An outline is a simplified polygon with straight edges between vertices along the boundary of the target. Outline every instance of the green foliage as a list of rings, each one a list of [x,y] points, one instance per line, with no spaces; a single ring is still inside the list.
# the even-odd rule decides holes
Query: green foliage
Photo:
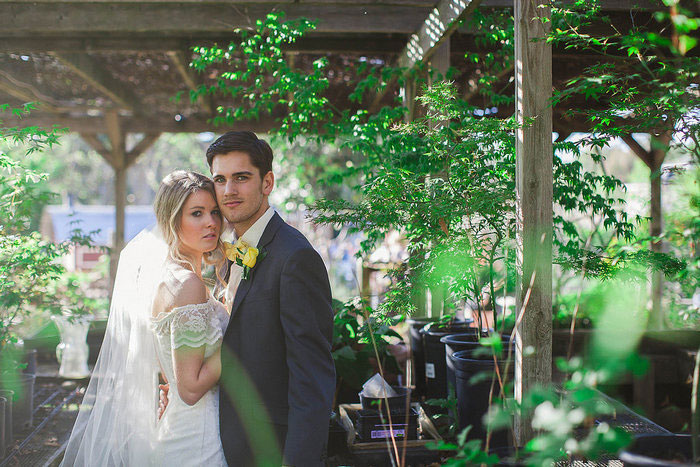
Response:
[[[508,240],[514,238],[514,132],[517,126],[514,120],[477,117],[474,107],[457,97],[454,84],[437,81],[419,96],[420,116],[408,124],[403,122],[406,109],[399,105],[384,107],[373,112],[361,107],[374,89],[419,76],[421,70],[413,72],[389,67],[373,67],[359,63],[351,97],[360,107],[354,110],[336,110],[324,94],[328,89],[326,62],[320,57],[309,75],[297,70],[287,62],[283,49],[314,27],[310,20],[284,21],[282,13],[274,13],[257,22],[255,30],[237,30],[240,39],[224,47],[197,47],[198,58],[192,65],[200,71],[217,62],[228,66],[215,85],[192,94],[193,99],[210,92],[233,97],[238,105],[220,109],[215,122],[231,123],[241,118],[257,118],[263,114],[278,115],[280,126],[276,133],[292,142],[300,139],[334,144],[340,149],[364,156],[343,167],[339,165],[325,172],[327,182],[339,184],[353,179],[356,195],[322,199],[315,203],[317,223],[348,224],[365,235],[360,254],[367,255],[389,230],[400,230],[409,241],[410,260],[390,273],[394,283],[379,311],[389,314],[411,312],[416,291],[426,287],[439,287],[450,291],[448,304],[469,299],[480,304],[484,291],[493,299],[499,288],[514,284],[505,271],[512,271],[515,255]],[[578,161],[565,163],[555,156],[555,201],[559,208],[555,216],[556,244],[560,261],[571,268],[581,267],[581,256],[601,257],[594,249],[585,249],[585,235],[562,215],[583,212],[604,217],[603,226],[624,241],[633,238],[633,226],[619,207],[622,200],[610,196],[623,185],[614,177],[587,172]],[[494,54],[470,58],[496,74],[509,69],[512,46],[512,17],[502,11],[488,14],[476,13],[473,20],[481,41],[498,49]],[[557,148],[580,154],[581,146],[563,142]],[[496,91],[487,87],[486,96],[492,101],[498,100]],[[598,274],[600,268],[589,268],[588,275]]]
[[[700,252],[698,247],[700,243],[700,168],[696,167],[680,175],[680,183],[682,187],[681,196],[677,208],[669,212],[666,217],[666,227],[665,238],[672,252],[677,256],[687,258],[686,267],[679,270],[673,278],[678,286],[669,290],[672,312],[670,316],[677,321],[673,324],[686,327],[696,327],[700,322],[700,305],[696,302],[700,293]]]
[[[471,427],[466,427],[456,438],[456,443],[441,441],[437,443],[428,444],[428,448],[443,451],[447,451],[454,454],[443,465],[447,466],[458,467],[490,465],[494,465],[498,463],[499,459],[496,455],[485,452],[482,448],[482,441],[477,439],[468,440],[468,435]]]
[[[399,368],[397,361],[389,350],[388,346],[404,339],[389,326],[395,324],[393,320],[387,321],[380,316],[372,316],[371,310],[358,299],[352,299],[344,303],[334,300],[334,312],[332,353],[338,378],[345,384],[354,390],[359,392],[364,384],[378,369],[376,356],[379,355],[381,366],[385,373],[398,374]]]
[[[398,103],[377,109],[370,104],[376,89],[383,89],[391,82],[436,75],[431,69],[406,70],[357,64],[350,94],[354,108],[342,111],[330,105],[327,60],[321,56],[307,75],[287,63],[283,48],[314,27],[308,20],[286,21],[277,13],[257,22],[255,30],[237,31],[241,39],[224,48],[197,48],[200,58],[193,63],[199,71],[214,63],[223,63],[232,71],[223,73],[215,86],[192,93],[193,98],[211,92],[234,98],[235,105],[220,109],[216,121],[230,123],[242,118],[258,118],[265,113],[279,120],[278,135],[293,143],[300,137],[361,155],[345,168],[338,164],[326,173],[328,181],[339,184],[349,180],[355,195],[319,200],[314,204],[318,223],[349,225],[365,235],[360,254],[367,256],[389,231],[399,231],[408,239],[409,259],[389,273],[393,283],[375,314],[377,318],[413,312],[416,293],[428,287],[447,291],[447,309],[467,300],[480,306],[485,292],[492,302],[499,293],[512,291],[514,274],[515,202],[515,118],[499,119],[487,116],[459,96],[453,82],[432,80],[430,86],[421,86],[415,118],[406,124],[407,109]],[[686,55],[693,38],[680,40],[674,50],[658,37],[621,33],[598,39],[587,33],[593,20],[608,21],[585,0],[553,11],[551,43],[594,51],[625,66],[600,65],[571,80],[566,89],[557,92],[553,101],[558,106],[580,96],[601,102],[586,114],[594,126],[592,134],[577,141],[556,142],[554,155],[554,253],[557,263],[588,278],[604,280],[639,278],[649,269],[659,269],[669,276],[680,274],[687,266],[682,260],[649,252],[635,236],[636,219],[628,219],[620,193],[625,191],[622,182],[602,171],[586,171],[579,159],[585,152],[605,147],[615,136],[642,131],[661,135],[673,128],[685,135],[679,142],[692,142],[696,120],[685,119],[697,106],[697,60]],[[635,360],[628,339],[618,339],[607,360],[594,355],[583,366],[570,366],[571,380],[563,396],[550,389],[533,392],[522,408],[506,400],[490,418],[496,425],[510,422],[509,416],[517,410],[534,411],[536,423],[544,432],[527,447],[534,466],[567,456],[594,459],[604,452],[614,452],[629,440],[623,433],[604,424],[592,425],[590,420],[608,410],[596,402],[593,389],[611,375],[627,370],[641,371],[644,365]],[[476,12],[472,21],[479,39],[496,51],[466,57],[480,66],[480,78],[475,90],[488,105],[513,102],[493,85],[512,65],[512,14]],[[347,344],[358,331],[351,312],[336,315],[338,343],[334,355],[350,368],[356,349]],[[464,432],[457,444],[447,444],[444,448],[459,451],[454,466],[472,462],[490,462]],[[670,17],[680,35],[692,36],[693,24],[676,15],[677,8]],[[593,233],[570,219],[583,215],[595,220]],[[647,54],[646,41],[665,48],[671,57]],[[606,321],[604,312],[601,321],[611,331],[619,332],[621,321]],[[630,311],[642,306],[638,303],[621,310],[620,319],[630,319]],[[570,163],[559,157],[564,151],[574,156]],[[587,430],[583,436],[574,437],[574,431]],[[593,153],[594,162],[601,163],[602,158]]]
[[[677,146],[692,154],[700,163],[700,146],[698,142],[700,123],[697,114],[700,104],[698,85],[700,70],[700,57],[687,55],[697,44],[697,31],[700,21],[693,12],[682,7],[679,0],[664,0],[668,10],[655,12],[653,24],[634,23],[630,30],[619,30],[608,17],[600,15],[600,1],[577,2],[567,8],[555,8],[552,14],[554,26],[549,40],[554,44],[598,55],[607,60],[589,67],[583,75],[571,79],[565,88],[555,93],[554,103],[568,105],[577,97],[584,97],[587,102],[594,101],[603,105],[592,105],[586,110],[571,108],[570,114],[583,114],[592,123],[591,134],[583,142],[591,145],[606,144],[611,138],[636,133],[649,133],[658,137],[673,133],[674,137],[670,142],[672,147]],[[613,33],[605,35],[592,35],[585,33],[594,24],[606,26]]]
[[[47,175],[27,168],[27,164],[17,161],[4,152],[0,152],[0,347],[16,341],[17,337],[12,331],[12,326],[35,309],[50,309],[55,306],[55,297],[49,292],[62,277],[65,271],[59,260],[68,252],[71,245],[90,245],[90,237],[75,229],[69,242],[56,244],[45,240],[36,232],[30,231],[31,222],[39,207],[51,200],[54,195],[47,187]],[[3,127],[0,119],[0,147],[13,146],[22,147],[27,158],[55,145],[61,132],[58,128],[46,129],[35,127]],[[22,117],[35,107],[28,103],[22,110],[0,104],[0,113],[10,113]]]
[[[83,272],[71,272],[62,274],[60,279],[50,284],[48,288],[48,293],[53,299],[49,305],[48,310],[55,314],[63,313],[69,314],[71,318],[87,314],[94,314],[102,311],[106,311],[109,307],[108,298],[95,293],[94,286],[96,274],[92,274]]]

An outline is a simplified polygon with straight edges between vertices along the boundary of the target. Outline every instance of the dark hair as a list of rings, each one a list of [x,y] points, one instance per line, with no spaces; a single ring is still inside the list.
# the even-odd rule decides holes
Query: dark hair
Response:
[[[259,170],[261,178],[272,170],[272,165],[273,155],[271,147],[266,141],[259,139],[255,133],[248,131],[229,131],[214,141],[209,147],[206,152],[207,163],[211,169],[214,157],[218,155],[224,155],[234,151],[239,151],[248,154],[252,164]]]

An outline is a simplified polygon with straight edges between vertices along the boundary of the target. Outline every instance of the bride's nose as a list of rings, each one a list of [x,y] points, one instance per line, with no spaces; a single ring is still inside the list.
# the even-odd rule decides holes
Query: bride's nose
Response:
[[[216,216],[210,213],[207,218],[206,227],[208,228],[216,226],[216,220],[215,218]]]

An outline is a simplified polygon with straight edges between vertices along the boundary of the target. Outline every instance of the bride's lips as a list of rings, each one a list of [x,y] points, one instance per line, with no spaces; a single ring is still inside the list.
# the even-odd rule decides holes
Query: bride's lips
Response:
[[[215,233],[211,233],[206,235],[202,238],[209,239],[214,239],[216,238],[216,234]]]

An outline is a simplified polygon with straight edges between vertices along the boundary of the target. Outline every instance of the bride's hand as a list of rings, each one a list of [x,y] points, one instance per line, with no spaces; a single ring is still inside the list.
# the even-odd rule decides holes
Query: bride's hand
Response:
[[[169,384],[159,384],[159,398],[158,417],[159,421],[162,417],[168,404],[168,398]]]

